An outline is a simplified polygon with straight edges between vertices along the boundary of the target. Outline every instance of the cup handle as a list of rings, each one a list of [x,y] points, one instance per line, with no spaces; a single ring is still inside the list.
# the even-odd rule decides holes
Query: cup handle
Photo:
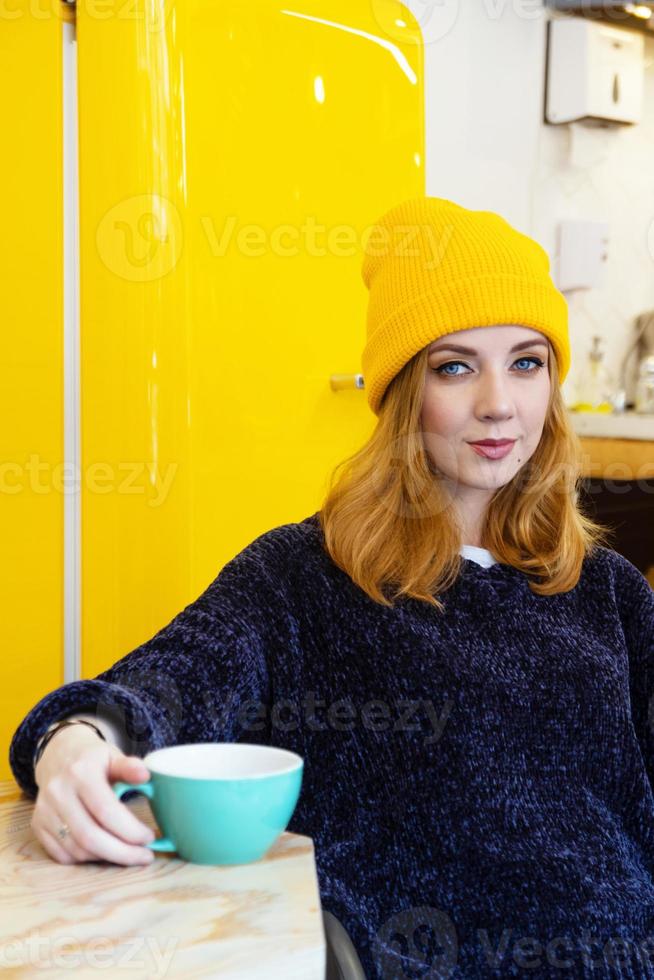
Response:
[[[154,788],[150,782],[146,782],[139,784],[131,784],[119,781],[113,784],[112,788],[119,800],[127,791],[136,791],[143,794],[151,801],[154,797]],[[147,842],[145,846],[154,851],[161,852],[176,852],[176,846],[169,838],[161,837],[151,842]]]

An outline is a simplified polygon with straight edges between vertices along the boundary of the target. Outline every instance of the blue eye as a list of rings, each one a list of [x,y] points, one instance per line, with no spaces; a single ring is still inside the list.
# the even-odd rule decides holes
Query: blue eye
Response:
[[[544,362],[539,359],[535,357],[526,357],[518,360],[514,363],[519,363],[522,361],[527,363],[531,363],[535,364],[534,370],[525,373],[535,373],[544,366]]]
[[[528,370],[521,370],[517,373],[530,374],[536,374],[540,369],[544,367],[544,362],[534,356],[519,358],[514,364],[525,363],[533,363],[535,367]],[[458,373],[446,372],[444,369],[461,365],[466,366],[464,362],[460,361],[451,361],[433,369],[435,373],[447,377],[455,377],[462,376]]]

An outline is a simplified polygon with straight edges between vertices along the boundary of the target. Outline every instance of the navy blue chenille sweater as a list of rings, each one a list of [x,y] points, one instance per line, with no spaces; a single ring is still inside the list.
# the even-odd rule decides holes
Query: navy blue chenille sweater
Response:
[[[20,723],[10,746],[10,762],[19,786],[34,797],[32,759],[36,740],[54,720],[78,710],[111,712],[126,727],[134,755],[172,744],[216,740],[275,744],[294,750],[306,760],[302,792],[288,829],[313,838],[322,904],[348,929],[369,978],[602,977],[654,978],[654,739],[648,716],[654,685],[654,590],[627,559],[604,546],[585,559],[579,584],[565,594],[536,596],[523,573],[500,562],[487,569],[465,557],[456,583],[443,596],[445,612],[405,597],[391,609],[374,602],[328,557],[316,515],[265,532],[227,563],[207,589],[157,634],[95,678],[66,684],[44,697]]]

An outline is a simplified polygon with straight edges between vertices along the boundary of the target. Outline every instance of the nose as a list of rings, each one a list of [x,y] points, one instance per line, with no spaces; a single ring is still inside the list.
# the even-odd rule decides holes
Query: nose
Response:
[[[512,417],[515,412],[511,379],[506,376],[503,367],[494,368],[490,367],[483,371],[476,389],[476,404],[475,408],[478,419],[503,419]]]

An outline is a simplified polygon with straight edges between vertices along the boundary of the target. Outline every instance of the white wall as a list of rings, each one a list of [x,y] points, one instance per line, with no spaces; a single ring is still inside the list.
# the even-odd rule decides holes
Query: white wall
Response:
[[[650,227],[654,219],[654,38],[645,37],[645,102],[642,122],[635,126],[591,129],[580,124],[553,126],[543,122],[547,20],[555,15],[538,0],[485,0],[465,3],[454,0],[407,0],[407,4],[421,25],[425,42],[427,138],[426,156],[427,194],[454,200],[465,207],[497,211],[519,230],[537,239],[549,253],[554,276],[557,268],[557,225],[562,219],[577,218],[609,221],[609,255],[605,287],[566,293],[569,305],[572,365],[562,391],[570,404],[581,366],[586,362],[593,335],[601,335],[606,365],[618,375],[624,355],[631,343],[636,315],[654,308],[654,235]]]

